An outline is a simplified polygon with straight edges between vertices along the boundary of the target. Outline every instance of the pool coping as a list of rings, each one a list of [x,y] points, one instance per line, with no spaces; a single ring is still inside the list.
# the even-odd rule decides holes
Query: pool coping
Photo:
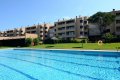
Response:
[[[16,49],[20,50],[18,49],[23,50],[56,50],[57,51],[58,50],[65,51],[63,50],[68,51],[92,51],[105,52],[120,52],[120,50],[92,50],[84,49],[80,50],[74,49],[48,49],[40,48],[42,49],[30,48],[11,48],[9,49],[18,50]]]
[[[0,49],[1,50],[57,50],[55,51],[59,50],[64,51],[64,50],[67,51],[91,51],[104,52],[120,52],[120,50],[95,50],[83,49],[80,50],[76,49],[47,49],[43,48],[39,49],[35,48],[3,48],[5,49]]]

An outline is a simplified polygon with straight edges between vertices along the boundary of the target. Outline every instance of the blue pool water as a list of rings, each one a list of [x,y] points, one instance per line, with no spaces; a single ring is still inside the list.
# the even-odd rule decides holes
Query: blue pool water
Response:
[[[20,49],[12,50],[14,49],[10,49],[8,50],[0,50],[0,80],[120,80],[120,52],[107,52],[89,51],[74,51],[56,50],[24,50]]]

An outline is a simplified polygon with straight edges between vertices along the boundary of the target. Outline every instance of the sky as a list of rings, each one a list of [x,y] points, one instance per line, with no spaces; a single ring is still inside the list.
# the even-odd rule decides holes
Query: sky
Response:
[[[113,9],[120,10],[120,0],[0,0],[0,31],[2,31],[10,29],[24,27],[29,25],[30,26],[36,24],[41,24],[45,22],[48,23],[52,23],[52,24],[58,20],[58,19],[69,18],[75,18],[75,16],[90,16],[94,14],[99,11],[106,12],[112,11]]]

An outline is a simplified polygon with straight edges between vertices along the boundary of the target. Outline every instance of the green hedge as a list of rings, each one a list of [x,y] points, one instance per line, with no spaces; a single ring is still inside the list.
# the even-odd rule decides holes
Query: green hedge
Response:
[[[39,38],[37,38],[33,39],[33,41],[34,45],[38,45],[39,43]]]
[[[31,46],[32,44],[32,38],[29,38],[25,39],[25,46]]]

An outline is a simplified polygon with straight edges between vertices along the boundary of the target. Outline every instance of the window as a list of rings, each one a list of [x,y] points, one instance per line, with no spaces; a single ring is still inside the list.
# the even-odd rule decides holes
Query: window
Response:
[[[84,21],[84,24],[87,24],[87,21]]]
[[[31,28],[29,27],[27,28],[25,28],[29,30]]]
[[[36,27],[31,27],[31,29],[36,29]]]
[[[66,35],[74,35],[76,33],[73,31],[68,31],[70,32],[66,32]]]
[[[104,32],[106,33],[110,32],[110,29],[106,29]]]
[[[116,16],[120,16],[120,13],[116,13]]]
[[[58,33],[59,36],[64,36],[66,34],[64,33]]]
[[[40,37],[43,37],[43,35],[40,35]]]
[[[56,27],[56,24],[55,25]]]
[[[74,25],[72,26],[67,26],[66,29],[74,29]]]
[[[120,32],[120,26],[116,26],[116,31],[119,32]]]
[[[82,27],[84,26],[80,26],[80,29],[84,28]]]
[[[44,28],[47,29],[47,27]]]
[[[47,31],[44,32],[47,33]]]
[[[89,32],[85,32],[85,35],[89,34],[87,33]]]
[[[55,31],[56,33],[56,28]]]
[[[65,23],[65,22],[59,22],[58,25],[66,24]]]
[[[44,36],[47,37],[47,35]]]
[[[65,27],[60,27],[62,28],[58,28],[58,30],[65,30]]]
[[[116,20],[116,24],[120,24],[120,20]]]
[[[83,20],[80,20],[80,23],[83,23]]]
[[[30,31],[27,31],[27,33],[30,33]]]
[[[80,32],[80,35],[83,35],[83,32]]]
[[[40,33],[43,33],[43,31],[40,31]]]
[[[36,33],[36,31],[31,31],[31,33]]]
[[[75,20],[70,20],[65,22],[68,23],[66,24],[73,23],[75,22]]]
[[[83,27],[85,28],[83,29],[88,29],[88,25],[87,25]]]

